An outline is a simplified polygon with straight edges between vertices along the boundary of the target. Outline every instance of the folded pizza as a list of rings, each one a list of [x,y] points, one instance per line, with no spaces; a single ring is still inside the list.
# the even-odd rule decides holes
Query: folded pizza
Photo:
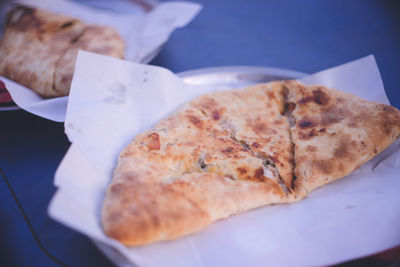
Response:
[[[33,90],[44,97],[55,97],[68,95],[73,74],[78,49],[119,58],[124,58],[124,43],[118,33],[110,27],[95,25],[87,25],[79,20],[65,16],[23,6],[17,6],[7,14],[5,32],[0,44],[0,74],[17,82]]]
[[[367,101],[346,93],[320,86],[307,86],[294,81],[281,81],[247,87],[243,89],[217,92],[201,96],[186,104],[170,116],[162,120],[151,129],[136,136],[120,155],[113,179],[107,190],[102,210],[102,224],[107,235],[127,245],[141,245],[153,242],[173,239],[196,232],[217,220],[248,210],[269,204],[288,203],[299,200],[318,187],[347,175],[390,145],[400,135],[400,111],[390,106]]]

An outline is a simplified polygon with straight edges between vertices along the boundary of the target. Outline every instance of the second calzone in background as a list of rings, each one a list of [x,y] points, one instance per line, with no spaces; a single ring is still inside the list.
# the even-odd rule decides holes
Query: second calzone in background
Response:
[[[0,74],[30,88],[42,96],[49,97],[66,96],[69,92],[77,53],[79,49],[119,58],[124,58],[124,42],[114,29],[105,26],[93,25],[87,25],[79,20],[65,16],[23,6],[17,6],[8,13],[6,23],[4,36],[0,44]]]

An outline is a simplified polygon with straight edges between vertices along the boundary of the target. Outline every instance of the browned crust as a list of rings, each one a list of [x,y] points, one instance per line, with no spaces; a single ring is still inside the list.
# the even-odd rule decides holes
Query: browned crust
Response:
[[[81,49],[105,55],[122,58],[124,54],[124,45],[122,40],[114,29],[107,27],[83,24],[81,21],[65,16],[23,6],[17,6],[7,14],[5,33],[0,45],[0,75],[10,78],[23,85],[46,97],[64,96],[68,94],[72,77],[77,51]]]
[[[102,217],[103,227],[108,235],[128,245],[145,244],[156,241],[172,239],[198,231],[214,221],[239,212],[255,208],[263,205],[290,201],[285,183],[291,184],[292,168],[289,147],[291,146],[288,131],[289,125],[279,111],[284,108],[283,98],[278,87],[271,84],[251,87],[241,90],[219,92],[199,97],[183,107],[174,114],[158,123],[154,128],[136,136],[135,140],[121,153],[118,165],[104,202]],[[131,213],[134,206],[136,211]]]
[[[345,176],[384,149],[397,138],[400,132],[400,111],[392,107],[364,100],[349,94],[319,86],[306,86],[294,81],[286,81],[259,85],[240,90],[219,92],[198,97],[184,106],[171,116],[161,121],[152,129],[138,135],[121,153],[113,179],[107,191],[102,210],[102,224],[107,235],[127,245],[142,245],[157,241],[168,240],[196,232],[215,221],[237,213],[269,204],[288,203],[299,200],[317,187]]]
[[[320,86],[306,86],[294,81],[287,81],[283,83],[289,92],[288,101],[295,104],[295,108],[292,113],[296,121],[295,125],[291,128],[293,140],[295,145],[295,168],[294,172],[297,179],[295,183],[295,192],[300,196],[305,196],[314,189],[325,184],[345,176],[369,160],[389,146],[400,134],[400,112],[394,107],[365,100],[350,94]]]

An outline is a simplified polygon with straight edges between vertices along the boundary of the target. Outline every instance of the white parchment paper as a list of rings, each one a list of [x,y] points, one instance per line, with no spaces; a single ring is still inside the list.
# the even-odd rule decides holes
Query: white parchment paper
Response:
[[[19,0],[17,2],[49,11],[66,15],[77,18],[86,23],[110,26],[116,29],[123,39],[126,46],[125,58],[133,62],[146,63],[158,52],[174,30],[188,24],[197,14],[201,10],[201,5],[188,2],[166,2],[156,5],[150,12],[146,13],[138,8],[136,12],[132,13],[126,13],[107,11],[103,9],[97,9],[67,0]],[[61,97],[50,99],[46,99],[41,97],[31,90],[23,86],[4,77],[0,76],[0,79],[3,80],[15,103],[23,109],[36,115],[52,120],[60,122],[65,121],[65,116],[68,97]]]
[[[100,212],[105,190],[112,177],[119,153],[132,139],[136,134],[150,127],[184,103],[196,96],[217,89],[185,84],[171,72],[162,68],[138,64],[80,51],[76,66],[64,129],[73,144],[56,172],[55,183],[58,189],[49,206],[49,215],[56,220],[111,248],[137,266],[310,266],[331,264],[377,252],[400,244],[400,210],[400,151],[398,141],[356,172],[343,179],[324,186],[311,193],[306,199],[294,204],[268,206],[245,212],[217,222],[196,234],[171,241],[130,248],[106,237],[101,228]],[[329,69],[302,79],[306,83],[316,83],[344,90],[368,99],[388,102],[374,57],[370,56],[335,68]],[[99,68],[89,68],[93,63]]]

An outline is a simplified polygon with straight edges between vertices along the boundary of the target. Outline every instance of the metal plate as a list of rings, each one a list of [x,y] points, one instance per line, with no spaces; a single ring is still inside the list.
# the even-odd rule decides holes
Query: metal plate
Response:
[[[264,67],[242,66],[230,66],[228,67],[220,67],[206,68],[182,72],[177,74],[187,83],[197,85],[209,85],[227,88],[238,88],[253,84],[273,81],[275,80],[296,79],[308,75],[305,73],[284,69]]]
[[[185,83],[196,85],[208,85],[220,88],[230,89],[243,87],[249,85],[277,80],[294,79],[300,78],[307,75],[306,73],[284,69],[264,67],[240,66],[231,66],[227,67],[218,67],[206,68],[182,72],[177,74]],[[95,246],[112,262],[117,266],[132,266],[126,258],[117,251],[95,240],[92,240]]]
[[[8,111],[17,110],[21,109],[21,108],[13,104],[8,105],[10,106],[0,106],[0,111]]]

